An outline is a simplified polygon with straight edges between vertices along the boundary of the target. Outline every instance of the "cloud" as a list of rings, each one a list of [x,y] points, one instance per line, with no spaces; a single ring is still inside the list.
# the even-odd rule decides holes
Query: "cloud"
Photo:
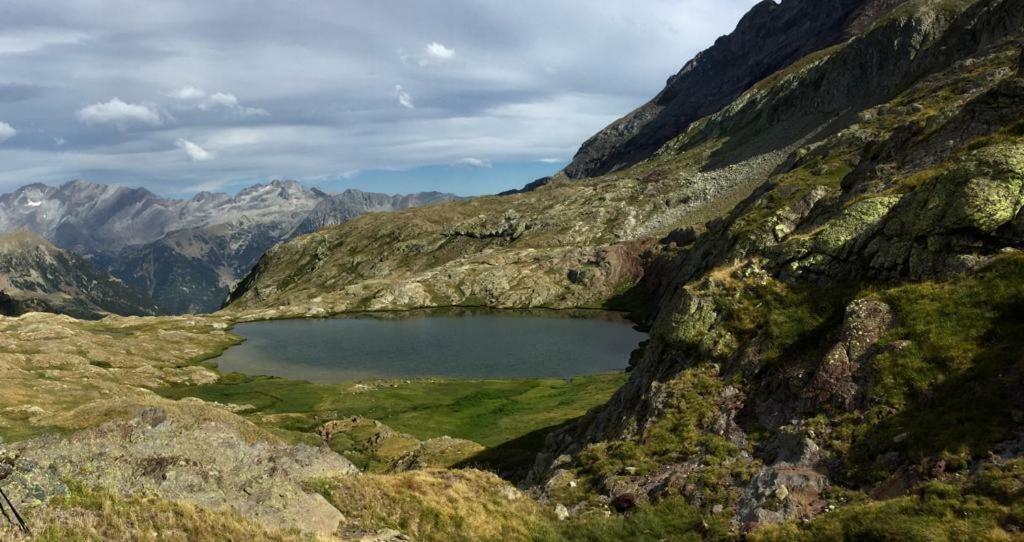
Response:
[[[242,106],[235,94],[220,92],[208,94],[202,89],[188,85],[167,94],[183,103],[178,104],[178,109],[195,109],[206,111],[221,109],[231,111],[243,116],[265,116],[270,115],[265,109]]]
[[[10,125],[5,122],[0,122],[0,142],[6,141],[17,134],[17,130],[16,130]]]
[[[454,49],[449,48],[438,42],[434,41],[426,45],[421,52],[412,54],[408,53],[405,49],[399,49],[398,53],[401,60],[405,64],[412,62],[424,67],[433,64],[438,64],[450,62],[456,58],[456,53]]]
[[[180,138],[175,141],[176,146],[184,151],[192,161],[197,162],[209,160],[213,158],[213,154],[204,149],[197,144],[184,138]]]
[[[24,101],[41,96],[45,92],[45,88],[37,85],[18,83],[2,83],[0,86],[0,102],[11,103]]]
[[[455,58],[456,54],[454,50],[449,48],[438,42],[432,42],[425,47],[427,57],[435,60],[444,62],[452,60]]]
[[[116,97],[107,102],[92,104],[82,108],[75,114],[79,121],[87,125],[106,124],[112,124],[121,129],[132,123],[154,125],[161,125],[162,119],[158,112],[145,105],[127,103]]]
[[[493,167],[491,161],[485,159],[481,159],[477,158],[467,157],[468,158],[463,158],[457,161],[456,165],[466,166],[480,169],[489,168]]]
[[[282,2],[262,2],[259,9],[247,9],[244,2],[135,2],[115,0],[117,16],[96,7],[96,0],[16,0],[3,3],[4,24],[0,26],[0,118],[20,131],[0,148],[0,190],[30,182],[61,182],[71,177],[144,186],[160,193],[180,193],[203,182],[245,183],[277,176],[302,179],[337,178],[338,172],[363,171],[349,183],[378,191],[415,191],[430,186],[458,192],[468,189],[463,178],[477,175],[495,180],[516,163],[531,171],[558,168],[539,159],[572,156],[587,137],[654,96],[692,55],[729,31],[756,0],[522,0],[512,3],[466,0],[424,0],[393,9],[393,2],[348,2],[343,10],[328,0],[314,0],[302,11]],[[79,108],[116,97],[149,110],[142,118],[102,124],[95,113],[84,117],[102,130],[75,117]],[[449,167],[456,175],[400,182],[374,177],[377,170]],[[215,158],[194,162],[174,143],[180,138],[196,143]],[[492,160],[492,170],[453,165],[465,156]],[[395,51],[405,47],[404,63]],[[51,136],[67,139],[61,147]]]
[[[396,85],[395,90],[398,101],[401,106],[410,109],[414,109],[415,107],[413,100],[410,94],[403,89],[402,85]]]
[[[58,45],[75,44],[85,40],[88,36],[83,33],[61,28],[29,27],[19,29],[0,32],[0,55],[12,55],[29,53],[37,51],[51,45]]]
[[[206,93],[202,90],[190,85],[188,85],[170,93],[169,96],[180,100],[199,100],[205,97]]]

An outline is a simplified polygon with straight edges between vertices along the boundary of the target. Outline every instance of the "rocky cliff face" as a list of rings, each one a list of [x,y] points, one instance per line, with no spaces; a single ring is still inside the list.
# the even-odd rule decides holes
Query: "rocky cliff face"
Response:
[[[83,318],[95,318],[108,313],[135,315],[152,315],[158,312],[156,304],[145,296],[133,290],[120,281],[96,269],[82,258],[57,248],[44,239],[32,233],[23,231],[0,236],[0,314],[15,315],[32,311],[60,312]]]
[[[365,192],[353,189],[349,189],[319,203],[293,231],[292,236],[307,234],[329,226],[334,226],[368,212],[389,212],[460,199],[452,194],[436,192],[428,192],[406,195],[391,195]]]
[[[585,142],[565,172],[571,179],[600,175],[632,165],[648,157],[673,138],[684,133],[693,121],[717,112],[760,81],[810,54],[841,42],[858,33],[905,0],[830,0],[825,2],[808,0],[763,0],[744,16],[733,33],[719,39],[712,47],[701,53],[668,80],[665,89],[649,102],[609,126]]]
[[[260,222],[280,223],[283,230],[291,228],[328,195],[317,190],[308,190],[295,181],[277,181],[248,188],[233,196],[203,192],[188,200],[163,199],[146,190],[75,181],[56,187],[37,184],[24,187],[12,193],[0,196],[0,232],[24,229],[38,233],[65,249],[83,253],[91,253],[117,247],[140,245],[159,240],[171,231],[237,221],[243,217]]]

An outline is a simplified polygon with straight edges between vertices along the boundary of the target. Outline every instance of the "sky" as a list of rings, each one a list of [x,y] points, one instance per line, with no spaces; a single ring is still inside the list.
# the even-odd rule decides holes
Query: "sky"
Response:
[[[755,0],[216,0],[4,0],[0,12],[0,193],[34,182],[57,184],[76,179],[143,187],[165,196],[186,197],[200,191],[234,192],[246,186],[275,179],[293,179],[331,191],[353,188],[394,194],[435,190],[467,195],[487,194],[518,187],[563,168],[586,138],[654,96],[683,64],[721,35],[729,33]]]

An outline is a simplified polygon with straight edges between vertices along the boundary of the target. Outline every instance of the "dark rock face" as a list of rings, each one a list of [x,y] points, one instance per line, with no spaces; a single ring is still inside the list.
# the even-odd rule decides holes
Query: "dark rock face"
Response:
[[[524,188],[505,191],[498,194],[500,196],[505,196],[524,193],[531,192],[548,184],[552,181],[552,177],[549,176],[543,177],[533,181],[522,187]]]
[[[733,33],[720,39],[711,47],[686,64],[679,73],[669,79],[665,89],[651,101],[606,128],[584,143],[565,173],[574,179],[603,174],[631,165],[647,157],[669,140],[685,131],[690,123],[719,110],[759,81],[813,52],[828,47],[845,39],[849,34],[867,26],[903,0],[786,0],[778,4],[770,0],[764,0],[756,5],[740,22]]]

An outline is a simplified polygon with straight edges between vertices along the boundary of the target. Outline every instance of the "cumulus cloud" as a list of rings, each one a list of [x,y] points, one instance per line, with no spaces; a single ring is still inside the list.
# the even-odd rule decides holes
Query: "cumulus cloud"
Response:
[[[409,93],[405,91],[402,85],[396,85],[395,90],[398,101],[401,106],[410,109],[414,109],[415,107],[413,99]]]
[[[112,124],[122,129],[130,124],[160,125],[162,121],[160,114],[156,110],[144,105],[127,103],[116,97],[107,102],[92,104],[84,107],[77,112],[76,116],[80,122],[88,125],[105,124]]]
[[[17,134],[17,130],[15,130],[12,126],[5,122],[0,121],[0,142],[6,141]]]
[[[195,162],[205,161],[213,158],[212,154],[197,144],[183,138],[176,139],[176,146],[184,151],[190,159]]]
[[[432,42],[426,46],[426,53],[428,57],[440,61],[449,61],[454,59],[456,55],[455,51],[438,42]]]
[[[468,157],[467,158],[463,158],[457,161],[455,165],[465,166],[482,169],[487,168],[491,168],[492,164],[490,160]]]
[[[188,85],[168,94],[179,101],[178,109],[195,109],[206,111],[221,109],[233,112],[243,116],[265,116],[270,114],[264,109],[243,106],[234,94],[221,92],[208,94],[203,89]]]

